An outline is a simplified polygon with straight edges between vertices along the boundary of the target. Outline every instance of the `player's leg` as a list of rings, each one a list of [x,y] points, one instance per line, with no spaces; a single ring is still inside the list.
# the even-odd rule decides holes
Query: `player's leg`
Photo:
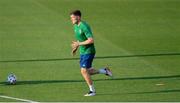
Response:
[[[108,76],[111,76],[112,78],[112,73],[110,69],[108,68],[110,67],[105,67],[98,70],[94,69],[92,66],[93,60],[95,55],[90,55],[89,59],[87,63],[88,67],[91,67],[89,68],[88,69],[90,75],[100,74],[104,74]]]
[[[93,81],[92,80],[88,69],[92,67],[91,66],[94,56],[94,54],[84,54],[86,55],[81,55],[80,57],[80,61],[81,73],[86,82],[89,87],[90,92],[85,95],[86,96],[94,96],[95,94],[95,90],[93,85]]]
[[[104,74],[108,76],[112,76],[112,73],[110,69],[108,68],[110,67],[104,67],[106,68],[102,68],[98,70],[97,70],[93,68],[88,69],[89,71],[90,76],[91,75],[100,74]]]
[[[93,68],[89,68],[88,71],[90,75],[100,74],[99,73],[99,71]]]
[[[88,85],[92,85],[93,84],[93,80],[92,82],[91,77],[87,69],[88,68],[81,68],[81,73],[83,77],[87,83]]]
[[[86,82],[89,87],[89,93],[88,93],[83,96],[94,96],[95,94],[95,89],[93,85],[93,82],[89,73],[87,69],[88,68],[81,68],[81,73]]]

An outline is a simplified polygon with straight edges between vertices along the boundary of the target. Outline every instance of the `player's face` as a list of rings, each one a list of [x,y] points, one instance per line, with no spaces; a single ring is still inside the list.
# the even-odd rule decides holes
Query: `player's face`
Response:
[[[70,16],[72,24],[77,24],[78,22],[78,16],[72,15]]]

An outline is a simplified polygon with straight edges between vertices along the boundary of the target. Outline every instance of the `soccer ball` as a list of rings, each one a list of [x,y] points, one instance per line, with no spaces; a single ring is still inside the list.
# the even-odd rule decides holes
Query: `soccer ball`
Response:
[[[16,84],[17,79],[15,75],[13,74],[9,74],[7,78],[8,85],[9,84]]]

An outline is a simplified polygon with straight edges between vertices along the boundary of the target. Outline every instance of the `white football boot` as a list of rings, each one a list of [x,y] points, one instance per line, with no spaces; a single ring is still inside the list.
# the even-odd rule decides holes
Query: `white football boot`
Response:
[[[95,96],[97,94],[95,92],[89,91],[90,92],[84,95],[85,96]]]
[[[113,76],[111,71],[107,66],[104,70],[106,71],[106,74],[105,75],[112,77]]]

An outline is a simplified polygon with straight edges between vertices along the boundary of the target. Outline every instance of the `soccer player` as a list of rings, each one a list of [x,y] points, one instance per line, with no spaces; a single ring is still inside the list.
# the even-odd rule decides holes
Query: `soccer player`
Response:
[[[89,87],[89,93],[88,93],[83,96],[94,96],[96,94],[92,79],[91,80],[91,75],[98,74],[104,74],[108,76],[112,76],[112,73],[108,67],[102,68],[98,70],[96,70],[92,67],[92,63],[96,52],[94,44],[93,34],[89,25],[85,22],[81,20],[81,14],[80,10],[76,10],[70,13],[70,15],[71,21],[74,26],[74,30],[76,39],[76,41],[72,41],[71,48],[72,46],[72,55],[76,55],[75,54],[79,46],[80,50],[80,63],[81,73],[86,82]]]

